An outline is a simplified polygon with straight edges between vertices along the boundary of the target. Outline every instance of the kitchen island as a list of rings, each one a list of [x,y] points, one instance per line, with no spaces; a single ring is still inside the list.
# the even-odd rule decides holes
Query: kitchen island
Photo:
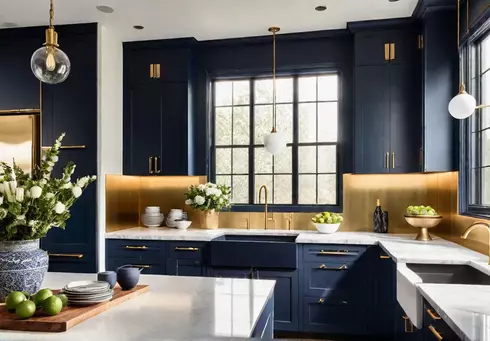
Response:
[[[159,276],[145,275],[141,277],[140,284],[150,285],[150,291],[85,321],[64,333],[43,333],[0,331],[0,340],[4,341],[51,340],[64,340],[77,341],[82,340],[133,341],[175,339],[193,339],[219,337],[259,337],[272,338],[273,318],[274,281],[264,280]],[[96,274],[47,273],[43,287],[57,289],[72,281],[85,280],[95,280]]]

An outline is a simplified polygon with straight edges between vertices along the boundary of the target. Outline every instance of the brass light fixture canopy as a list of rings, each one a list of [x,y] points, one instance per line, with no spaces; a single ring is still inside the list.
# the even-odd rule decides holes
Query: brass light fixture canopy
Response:
[[[269,28],[268,31],[275,34],[276,33],[280,31],[280,27],[273,26]]]

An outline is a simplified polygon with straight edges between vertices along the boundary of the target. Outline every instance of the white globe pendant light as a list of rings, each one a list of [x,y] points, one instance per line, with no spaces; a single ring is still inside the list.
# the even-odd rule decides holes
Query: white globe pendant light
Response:
[[[268,31],[273,33],[273,127],[270,134],[266,135],[264,138],[264,143],[266,151],[273,155],[278,155],[286,150],[286,139],[285,135],[277,131],[276,126],[276,33],[281,29],[278,27],[270,27]]]
[[[477,108],[476,103],[476,99],[465,91],[465,87],[462,82],[460,85],[460,92],[454,97],[450,100],[448,107],[449,112],[454,118],[459,119],[465,119],[472,115]]]

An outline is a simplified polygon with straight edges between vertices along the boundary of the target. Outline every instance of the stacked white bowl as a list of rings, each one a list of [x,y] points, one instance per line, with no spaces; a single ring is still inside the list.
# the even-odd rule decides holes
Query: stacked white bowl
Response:
[[[167,217],[166,222],[167,227],[171,227],[173,228],[177,227],[177,225],[176,221],[179,221],[183,219],[183,210],[181,209],[171,209]]]
[[[163,221],[164,220],[164,216],[160,211],[160,207],[156,206],[149,206],[145,208],[145,213],[143,213],[141,217],[142,223],[144,226],[149,227],[159,227]]]

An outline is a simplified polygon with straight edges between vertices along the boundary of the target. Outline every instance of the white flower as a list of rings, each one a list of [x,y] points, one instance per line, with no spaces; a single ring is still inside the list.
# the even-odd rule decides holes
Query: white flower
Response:
[[[86,186],[88,182],[89,178],[90,177],[86,176],[81,178],[77,181],[77,186],[82,188]]]
[[[45,195],[46,199],[51,199],[55,197],[56,196],[52,193],[48,193]]]
[[[19,202],[23,202],[24,198],[24,188],[20,187],[16,189],[16,201]]]
[[[198,195],[194,198],[194,202],[198,205],[200,205],[204,204],[205,201],[204,197]]]
[[[0,205],[2,205],[4,200],[4,197],[2,196],[0,196]]]
[[[4,183],[0,183],[0,193],[4,193],[5,191],[5,186],[4,188],[5,184]]]
[[[97,178],[97,176],[93,175],[91,176],[91,180],[95,181]]]
[[[52,167],[56,164],[52,161],[48,161],[47,164],[51,167]]]
[[[16,220],[20,221],[25,220],[25,215],[18,215],[17,217],[16,215]]]
[[[50,159],[55,163],[58,162],[59,158],[58,156],[54,156]]]
[[[17,181],[13,180],[15,181],[11,181],[10,183],[10,187],[12,191],[12,193],[15,193],[17,188]]]
[[[55,206],[54,210],[57,214],[61,214],[65,212],[65,208],[66,208],[64,204],[60,202],[57,202]]]
[[[73,186],[74,185],[70,182],[67,183],[60,187],[63,189],[71,189]]]
[[[202,190],[206,190],[206,185],[202,184],[201,183],[198,187],[198,189],[204,191]]]
[[[188,206],[193,204],[193,200],[191,199],[187,199],[185,202],[186,206],[187,204]]]
[[[38,223],[38,221],[36,220],[30,220],[28,223],[29,226],[33,227],[37,225]]]
[[[74,186],[72,189],[72,193],[75,198],[79,198],[80,197],[82,193],[82,189],[78,186]]]
[[[47,169],[48,172],[52,172],[53,168],[52,166],[49,166]]]
[[[40,197],[42,193],[42,188],[38,186],[33,186],[30,190],[30,195],[32,199],[36,199]]]
[[[39,182],[40,184],[44,186],[45,185],[47,184],[47,180],[45,179],[41,179]]]

